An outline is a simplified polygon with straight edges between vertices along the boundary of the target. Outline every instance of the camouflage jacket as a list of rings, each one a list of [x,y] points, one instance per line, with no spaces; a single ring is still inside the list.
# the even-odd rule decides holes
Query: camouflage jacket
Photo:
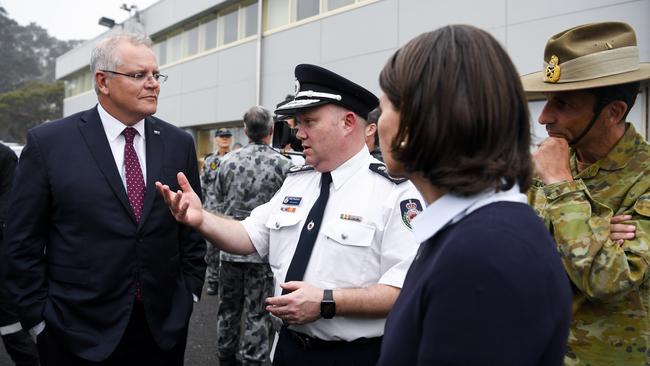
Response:
[[[229,153],[220,160],[214,185],[214,191],[216,203],[216,212],[239,219],[247,217],[254,208],[269,201],[282,185],[288,170],[291,166],[291,161],[267,145],[251,143],[239,150]],[[236,255],[221,251],[221,260],[227,261],[260,263],[265,262],[257,253],[246,256]]]
[[[203,169],[200,175],[200,179],[203,201],[203,208],[213,213],[217,212],[217,203],[214,190],[214,184],[217,174],[217,169],[221,156],[215,152],[205,157]]]
[[[569,349],[565,358],[565,365],[650,365],[650,272],[648,268],[650,261],[650,146],[635,130],[632,125],[628,124],[626,133],[607,156],[578,173],[575,151],[571,152],[570,161],[574,181],[545,185],[536,179],[529,193],[529,201],[550,230],[556,242],[566,270],[574,287],[573,319],[569,341]],[[632,214],[632,220],[626,223],[636,225],[636,237],[620,246],[610,240],[610,221],[613,215]]]

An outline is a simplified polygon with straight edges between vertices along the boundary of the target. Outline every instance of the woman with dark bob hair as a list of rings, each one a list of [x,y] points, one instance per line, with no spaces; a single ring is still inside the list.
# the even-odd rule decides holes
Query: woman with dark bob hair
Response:
[[[571,308],[571,290],[552,238],[526,200],[524,193],[531,184],[530,130],[527,103],[515,67],[499,43],[486,32],[470,26],[453,25],[420,35],[398,50],[385,65],[379,80],[383,94],[380,99],[381,115],[378,125],[382,152],[390,175],[409,178],[423,195],[428,207],[413,221],[414,235],[422,243],[386,324],[379,365],[561,365],[566,346]]]

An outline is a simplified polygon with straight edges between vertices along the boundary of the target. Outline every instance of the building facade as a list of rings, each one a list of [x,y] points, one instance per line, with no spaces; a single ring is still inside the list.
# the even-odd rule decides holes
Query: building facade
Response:
[[[575,25],[596,21],[625,21],[636,29],[641,61],[650,61],[650,0],[627,1],[607,0],[570,0],[558,3],[528,0],[459,0],[451,2],[418,0],[161,0],[94,39],[88,41],[58,58],[56,65],[56,78],[65,81],[64,116],[89,108],[97,102],[89,66],[90,52],[97,42],[111,33],[126,29],[143,31],[152,38],[162,73],[170,76],[161,89],[157,116],[187,130],[195,137],[199,158],[213,150],[212,138],[215,128],[228,127],[233,133],[234,141],[246,143],[241,121],[244,111],[252,105],[261,105],[271,110],[289,94],[293,94],[293,68],[300,63],[312,63],[326,67],[359,83],[379,95],[378,74],[390,55],[414,36],[448,24],[462,23],[475,25],[488,31],[500,41],[510,55],[521,74],[537,71],[542,67],[544,45],[551,35]],[[646,85],[628,118],[648,138],[649,93]],[[536,138],[545,137],[545,130],[536,123],[543,101],[531,101],[531,114]]]

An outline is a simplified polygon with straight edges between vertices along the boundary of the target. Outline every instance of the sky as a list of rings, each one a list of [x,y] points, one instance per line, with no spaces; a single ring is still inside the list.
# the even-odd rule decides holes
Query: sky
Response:
[[[129,18],[129,12],[121,9],[121,4],[136,5],[140,11],[145,9],[158,0],[0,0],[0,6],[4,8],[10,17],[23,26],[33,22],[47,30],[49,34],[61,40],[80,39],[88,40],[94,38],[107,30],[106,27],[98,25],[98,21],[102,16],[110,18],[119,23]]]

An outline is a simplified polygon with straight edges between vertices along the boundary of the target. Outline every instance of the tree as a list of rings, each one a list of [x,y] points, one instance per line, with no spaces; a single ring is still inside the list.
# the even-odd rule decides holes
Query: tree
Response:
[[[57,119],[62,117],[62,107],[64,95],[63,82],[55,82],[55,63],[57,58],[81,42],[80,40],[62,41],[50,36],[47,31],[33,22],[23,27],[9,17],[5,9],[0,6],[0,71],[0,136],[0,140],[24,142],[27,129],[49,120]]]
[[[61,118],[62,114],[62,102],[64,94],[64,89],[63,82],[48,83],[35,81],[25,83],[20,89],[0,94],[0,136],[2,140],[25,143],[27,130],[44,122],[56,119]]]

